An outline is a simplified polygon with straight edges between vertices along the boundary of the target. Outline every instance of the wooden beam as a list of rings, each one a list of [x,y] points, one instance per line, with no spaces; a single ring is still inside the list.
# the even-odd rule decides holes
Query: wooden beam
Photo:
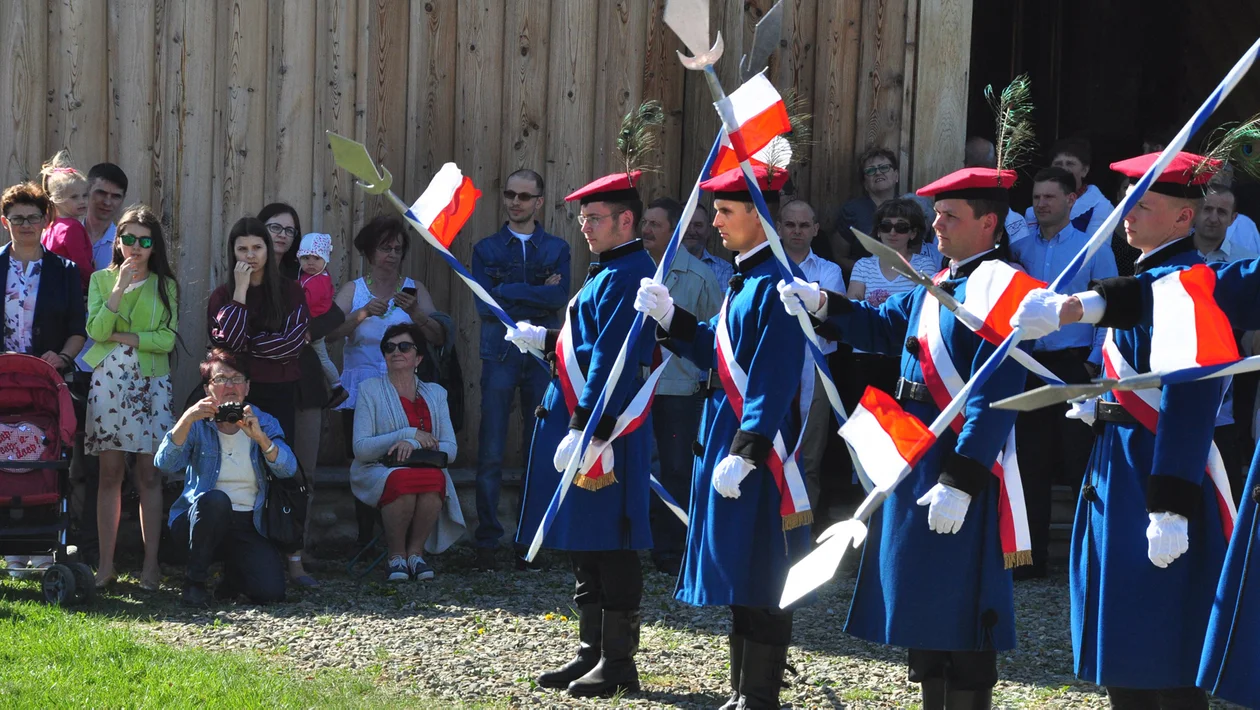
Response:
[[[6,49],[8,58],[0,68],[0,102],[5,108],[6,120],[0,121],[0,150],[4,151],[0,176],[6,185],[37,177],[40,165],[45,156],[45,88],[49,43],[47,3],[43,0],[15,0],[0,3],[0,41]],[[7,232],[0,239],[8,240]]]
[[[857,94],[860,16],[862,0],[843,0],[818,5],[816,46],[828,48],[827,52],[819,52],[815,75],[814,128],[815,143],[811,171],[811,189],[824,230],[833,229],[834,215],[841,204],[852,196],[856,179],[852,149],[856,127],[852,100]]]
[[[155,112],[154,107],[157,67],[155,63],[156,41],[156,6],[151,0],[119,0],[108,5],[109,26],[108,30],[109,122],[108,159],[122,167],[128,177],[127,201],[153,205],[155,164],[154,137]]]
[[[853,155],[857,156],[871,147],[882,147],[897,151],[900,138],[901,111],[903,99],[906,24],[905,19],[905,0],[865,0],[862,13],[861,48],[860,52],[862,72],[857,99],[857,131],[854,137]]]
[[[410,13],[408,5],[390,0],[372,0],[369,10],[370,28],[367,38],[369,65],[359,68],[359,76],[367,80],[367,147],[373,158],[393,174],[393,191],[406,202],[413,186],[407,184],[406,130],[407,71]],[[394,214],[394,208],[382,197],[368,197],[366,205],[365,220],[381,214]]]
[[[594,86],[595,103],[592,172],[594,177],[626,169],[617,147],[617,139],[624,116],[641,105],[643,94],[643,65],[646,53],[647,4],[639,0],[614,0],[601,3],[599,7],[598,34],[598,62]],[[654,196],[649,193],[642,193],[646,203]]]
[[[784,0],[782,37],[779,50],[772,55],[769,75],[781,92],[792,88],[806,101],[806,112],[814,114],[816,53],[815,48],[817,8],[817,0]],[[794,155],[791,172],[798,191],[798,195],[811,202],[816,196],[811,195],[811,164],[813,153],[813,144],[802,149],[802,155]]]
[[[312,203],[314,163],[315,106],[316,26],[317,10],[313,12],[308,0],[270,0],[269,35],[265,175],[263,202],[284,202],[294,207],[299,214],[304,232],[312,231],[312,216],[307,210]],[[296,240],[292,248],[299,248]]]
[[[107,52],[107,16],[105,4],[91,0],[58,0],[53,14],[57,19],[59,31],[50,47],[58,56],[55,74],[50,72],[52,94],[49,155],[61,148],[69,148],[76,165],[89,166],[105,160],[108,154],[109,129],[107,92],[109,86]]]
[[[347,172],[337,167],[331,153],[325,132],[331,130],[343,136],[353,136],[355,128],[354,104],[353,100],[356,81],[354,61],[360,39],[356,29],[358,0],[319,0],[315,46],[314,86],[315,90],[315,124],[312,136],[313,175],[310,229],[328,233],[332,236],[334,247],[328,269],[337,285],[353,280],[350,266],[358,260],[352,257],[354,180]]]
[[[912,151],[915,160],[912,184],[921,186],[961,166],[966,136],[967,102],[972,16],[972,3],[968,0],[919,0],[917,53],[921,60],[917,63],[914,140]]]
[[[663,22],[665,0],[649,0],[647,13],[646,46],[643,71],[644,83],[643,100],[655,99],[661,102],[665,117],[665,123],[654,155],[649,160],[660,170],[645,177],[641,189],[652,196],[670,196],[684,201],[696,175],[684,175],[682,163],[683,143],[684,70],[675,53],[683,47],[675,35]]]

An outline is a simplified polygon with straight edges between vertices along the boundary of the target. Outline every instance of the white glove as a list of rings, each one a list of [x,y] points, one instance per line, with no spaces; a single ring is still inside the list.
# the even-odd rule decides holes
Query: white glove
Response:
[[[657,321],[662,327],[667,328],[672,320],[674,308],[674,303],[667,287],[651,278],[643,278],[635,299],[634,308]]]
[[[531,349],[542,351],[545,347],[547,332],[546,328],[525,322],[518,322],[515,327],[508,327],[504,339],[512,343],[523,353],[527,353]]]
[[[1146,536],[1148,540],[1148,557],[1155,566],[1165,568],[1188,550],[1188,519],[1178,514],[1169,512],[1149,513],[1150,522],[1147,529]]]
[[[1069,411],[1065,414],[1066,418],[1073,419],[1078,419],[1091,426],[1095,423],[1096,417],[1096,399],[1091,398],[1082,401],[1072,402]]]
[[[1010,326],[1023,330],[1023,339],[1028,340],[1038,339],[1060,329],[1060,312],[1064,303],[1071,298],[1047,289],[1034,289],[1027,294],[1010,320]]]
[[[942,534],[954,534],[960,530],[971,500],[971,495],[947,485],[938,483],[916,502],[920,506],[929,505],[928,517],[929,529]]]
[[[743,479],[755,469],[755,465],[746,459],[736,455],[728,455],[717,464],[714,470],[712,482],[713,488],[722,496],[734,499],[740,496],[739,486]]]
[[[600,440],[592,438],[586,449],[579,472],[587,472],[594,465],[597,455],[602,460],[603,470],[607,472],[613,471],[614,457],[612,447]],[[557,447],[553,457],[553,464],[558,471],[563,472],[580,443],[582,432],[578,430],[570,429]],[[602,452],[599,451],[600,447],[604,447]]]
[[[791,284],[781,280],[777,286],[781,299],[788,314],[794,317],[804,311],[810,314],[817,314],[822,304],[822,290],[818,285],[806,281],[796,276]]]

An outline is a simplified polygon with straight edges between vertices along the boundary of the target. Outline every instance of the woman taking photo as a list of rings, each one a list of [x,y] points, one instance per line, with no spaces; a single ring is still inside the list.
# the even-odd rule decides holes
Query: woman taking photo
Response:
[[[444,453],[450,461],[457,455],[457,445],[449,414],[446,390],[439,385],[421,381],[414,373],[423,359],[424,336],[419,326],[409,323],[390,326],[384,333],[379,350],[387,366],[387,375],[361,382],[359,403],[354,416],[354,461],[350,469],[353,494],[363,503],[380,509],[388,555],[388,581],[425,580],[434,578],[433,568],[424,560],[423,552],[441,553],[463,534],[464,522],[452,482],[445,469],[430,465],[397,465],[419,449]]]
[[[161,482],[152,462],[158,446],[173,422],[170,356],[177,340],[179,288],[167,258],[162,227],[156,214],[148,206],[138,205],[127,209],[118,222],[111,266],[92,275],[89,286],[87,332],[95,342],[83,358],[93,369],[87,407],[85,451],[100,458],[100,470],[97,515],[100,560],[95,584],[101,588],[115,579],[114,555],[121,507],[121,489],[126,470],[125,454],[135,453],[135,484],[140,496],[140,517],[145,556],[139,581],[142,589],[156,591],[160,578],[158,555],[163,504]]]
[[[266,225],[256,218],[246,217],[235,222],[228,235],[230,282],[219,287],[210,295],[208,307],[209,333],[211,344],[238,354],[250,354],[252,367],[249,403],[277,419],[287,439],[291,440],[294,431],[295,405],[300,374],[298,354],[306,344],[308,317],[303,292],[296,283],[280,276],[272,242]]]

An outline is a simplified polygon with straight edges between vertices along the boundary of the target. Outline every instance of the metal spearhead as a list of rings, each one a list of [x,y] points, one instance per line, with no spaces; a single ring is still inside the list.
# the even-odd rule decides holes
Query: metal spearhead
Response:
[[[388,191],[392,185],[392,174],[385,168],[380,168],[385,171],[382,175],[363,144],[341,136],[331,131],[326,132],[336,164],[356,177],[363,190],[369,194],[380,195]]]
[[[1023,412],[1036,410],[1075,400],[1099,396],[1112,389],[1119,383],[1115,380],[1102,380],[1097,382],[1082,384],[1050,384],[990,404],[991,408]]]
[[[717,62],[722,55],[724,46],[720,31],[713,46],[709,48],[709,0],[668,0],[664,13],[664,22],[672,29],[692,55],[688,57],[679,51],[679,58],[685,68],[692,70],[705,70]]]
[[[755,27],[751,52],[744,57],[740,64],[741,81],[746,82],[767,67],[769,58],[780,45],[782,29],[782,0],[779,0],[758,22]]]

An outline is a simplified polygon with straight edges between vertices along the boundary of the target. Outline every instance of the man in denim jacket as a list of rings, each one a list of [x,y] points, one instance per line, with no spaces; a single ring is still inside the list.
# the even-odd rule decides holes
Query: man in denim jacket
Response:
[[[499,303],[513,319],[552,329],[561,327],[559,313],[569,298],[570,268],[570,247],[564,239],[547,233],[535,218],[543,203],[544,179],[533,170],[523,169],[509,175],[503,193],[503,203],[508,219],[499,231],[476,244],[473,251],[472,268],[474,277]],[[530,355],[524,354],[504,339],[505,327],[482,302],[476,301],[481,320],[481,417],[476,491],[478,523],[475,535],[479,568],[494,569],[494,551],[504,531],[497,515],[504,452],[512,400],[519,386],[524,438],[528,442],[535,423],[535,411],[551,378],[549,370]],[[517,568],[524,568],[524,561],[517,555]]]
[[[182,601],[185,606],[207,607],[211,600],[206,588],[210,565],[216,560],[224,560],[223,578],[214,594],[219,599],[232,599],[243,593],[258,605],[285,600],[285,565],[280,550],[268,539],[263,510],[269,477],[292,478],[298,465],[275,418],[246,404],[229,417],[230,406],[245,402],[250,388],[247,357],[216,348],[210,351],[199,368],[207,396],[189,407],[164,437],[155,456],[155,466],[164,473],[184,476],[184,490],[171,509],[168,523],[173,539],[187,546],[188,560]]]

